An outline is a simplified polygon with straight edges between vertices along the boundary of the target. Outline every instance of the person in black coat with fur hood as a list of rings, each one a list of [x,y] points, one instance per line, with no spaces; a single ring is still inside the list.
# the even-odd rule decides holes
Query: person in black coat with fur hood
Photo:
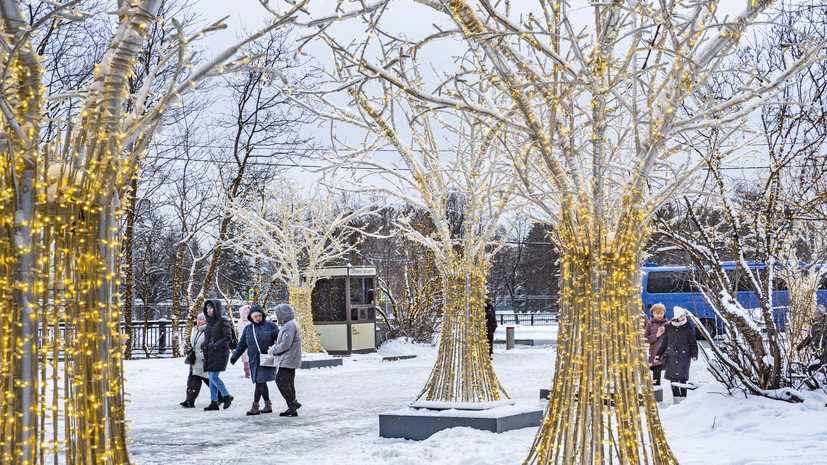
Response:
[[[676,306],[675,314],[670,323],[664,327],[663,340],[655,358],[663,363],[665,372],[664,377],[674,383],[686,383],[689,378],[690,365],[692,360],[697,360],[698,348],[695,338],[694,330],[687,320],[688,311]],[[674,403],[680,403],[686,396],[686,388],[672,385]]]
[[[232,337],[231,333],[232,329],[229,324],[222,316],[222,305],[218,299],[205,301],[203,309],[207,321],[204,333],[204,341],[201,346],[204,354],[204,370],[209,376],[211,403],[204,410],[219,410],[218,396],[219,391],[223,397],[222,401],[224,409],[228,409],[234,399],[229,393],[223,382],[219,377],[219,373],[226,370],[230,354],[229,344]]]

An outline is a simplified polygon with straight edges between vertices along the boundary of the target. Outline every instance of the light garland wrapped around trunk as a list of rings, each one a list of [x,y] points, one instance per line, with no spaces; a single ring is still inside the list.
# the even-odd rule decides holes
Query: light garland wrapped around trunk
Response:
[[[131,4],[119,1],[118,24],[89,84],[79,92],[50,99],[80,99],[81,112],[60,123],[53,139],[40,144],[44,94],[41,65],[30,41],[32,32],[60,16],[73,15],[82,20],[75,1],[59,5],[36,24],[28,25],[17,1],[0,0],[0,25],[4,32],[0,54],[0,118],[4,132],[0,138],[0,251],[3,259],[0,268],[0,421],[0,462],[27,465],[57,462],[62,448],[67,464],[129,464],[124,413],[122,346],[117,290],[120,271],[118,221],[120,201],[162,119],[164,110],[206,77],[219,73],[218,66],[236,55],[243,45],[284,24],[303,7],[303,3],[274,18],[266,27],[228,49],[200,68],[192,69],[186,50],[191,39],[180,28],[139,91],[129,94],[127,86],[149,22],[154,21],[162,0],[144,0]],[[160,92],[152,89],[160,72],[172,69],[169,85]],[[219,22],[196,34],[222,27]],[[131,111],[123,110],[128,99]]]
[[[641,341],[644,318],[640,302],[640,255],[649,233],[646,221],[638,214],[630,213],[619,232],[606,234],[582,234],[589,228],[581,228],[576,235],[573,228],[561,228],[556,239],[561,246],[560,277],[561,294],[559,313],[558,353],[549,404],[526,463],[624,463],[676,464],[661,427],[645,350]]]
[[[510,398],[500,384],[494,371],[489,353],[484,312],[485,282],[487,275],[488,263],[479,257],[461,258],[456,256],[456,262],[449,266],[439,267],[443,285],[443,308],[440,341],[435,364],[422,392],[412,405],[422,407],[438,407],[447,402],[464,404],[464,408],[490,408]]]
[[[288,294],[289,302],[295,311],[295,318],[300,330],[302,337],[302,352],[307,354],[314,353],[323,353],[325,352],[318,339],[313,319],[311,301],[311,297],[314,286],[305,281],[298,285],[292,284],[288,285]]]

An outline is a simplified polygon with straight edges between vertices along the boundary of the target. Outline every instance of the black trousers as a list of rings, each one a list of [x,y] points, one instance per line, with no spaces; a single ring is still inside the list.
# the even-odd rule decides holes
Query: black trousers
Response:
[[[295,373],[295,369],[279,367],[276,376],[276,384],[281,394],[287,403],[288,407],[296,401],[296,394],[294,385]]]
[[[654,366],[650,366],[650,370],[652,371],[652,375],[653,385],[657,386],[661,384],[661,376],[663,368],[663,365],[656,365]]]
[[[671,390],[672,388],[673,397],[686,397],[687,395],[687,388],[672,386]]]
[[[259,402],[263,396],[263,401],[270,401],[269,393],[269,389],[266,382],[255,383],[254,402]]]
[[[202,387],[202,383],[209,388],[209,381],[207,378],[203,378],[199,376],[194,375],[190,372],[187,380],[186,401],[192,405],[198,396]],[[222,397],[219,391],[219,402],[222,402]]]

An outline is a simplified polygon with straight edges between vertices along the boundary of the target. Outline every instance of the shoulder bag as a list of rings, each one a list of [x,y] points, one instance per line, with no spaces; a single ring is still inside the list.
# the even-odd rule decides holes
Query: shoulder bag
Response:
[[[253,333],[256,345],[256,349],[259,353],[259,365],[265,367],[276,367],[276,356],[269,354],[261,354],[259,343],[258,343],[255,329],[256,329],[254,325],[250,328]]]

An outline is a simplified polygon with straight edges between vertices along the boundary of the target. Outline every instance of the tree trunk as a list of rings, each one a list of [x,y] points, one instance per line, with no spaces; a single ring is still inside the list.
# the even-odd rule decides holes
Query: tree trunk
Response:
[[[426,405],[422,402],[480,403],[497,402],[509,397],[500,384],[492,367],[486,334],[484,310],[485,280],[487,273],[487,264],[480,260],[465,259],[444,270],[442,275],[443,289],[443,312],[440,342],[437,358],[428,381],[414,404]]]
[[[288,285],[289,301],[295,312],[294,316],[299,327],[302,338],[302,353],[323,353],[325,352],[318,340],[313,320],[311,301],[313,286],[303,285]]]
[[[172,350],[173,357],[179,357],[179,342],[178,337],[180,325],[180,311],[182,304],[184,288],[183,282],[184,266],[184,258],[186,250],[186,243],[182,241],[177,243],[175,261],[173,265],[172,307],[172,320],[171,324],[173,333]],[[185,332],[184,343],[185,349],[189,348],[191,329],[195,322],[194,315],[189,315],[188,311],[188,317],[185,322],[187,329]]]
[[[642,337],[640,290],[639,249],[632,238],[632,251],[591,252],[600,249],[593,244],[580,244],[565,240],[562,244],[567,251],[560,258],[561,270],[560,327],[558,337],[558,353],[549,404],[526,464],[677,464],[676,460],[666,442],[660,422]]]
[[[137,186],[137,178],[133,178],[131,182],[131,190],[130,194],[127,198],[127,204],[125,208],[126,222],[123,240],[124,264],[123,312],[124,316],[125,332],[124,351],[124,359],[129,360],[132,358],[132,349],[133,333],[132,329],[133,313],[134,291],[134,273],[133,254],[134,232]]]

